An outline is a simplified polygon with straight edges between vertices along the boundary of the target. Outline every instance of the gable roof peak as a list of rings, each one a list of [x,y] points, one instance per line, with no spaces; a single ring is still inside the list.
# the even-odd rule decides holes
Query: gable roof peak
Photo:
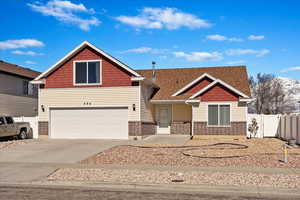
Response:
[[[206,77],[207,78],[211,79],[213,81],[217,80],[216,78],[205,72],[206,73],[204,73],[189,83],[179,90],[177,91],[173,94],[172,95],[172,96],[176,96],[182,93],[192,86],[200,81]]]
[[[219,79],[215,79],[214,81],[194,94],[189,98],[191,99],[195,98],[212,87],[217,84],[220,84],[237,94],[245,98],[249,98],[249,96],[248,96],[242,92],[233,87],[227,83],[226,83]]]
[[[46,77],[48,75],[53,71],[59,67],[60,67],[63,62],[73,56],[87,46],[91,48],[100,54],[109,59],[135,76],[139,77],[141,75],[127,65],[123,63],[109,54],[102,50],[103,49],[98,48],[85,39],[83,42],[82,42],[67,54],[61,59],[37,77],[36,76],[35,81],[39,80]]]

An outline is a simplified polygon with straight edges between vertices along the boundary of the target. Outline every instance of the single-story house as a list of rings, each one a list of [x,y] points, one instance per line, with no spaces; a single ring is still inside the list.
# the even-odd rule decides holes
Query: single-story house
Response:
[[[250,92],[247,73],[245,66],[229,67],[185,68],[135,70],[88,42],[84,41],[51,67],[36,78],[32,83],[39,85],[39,135],[46,135],[50,138],[89,138],[120,139],[141,138],[149,135],[158,134],[214,135],[246,135],[247,103],[250,99]]]
[[[38,112],[38,88],[30,83],[36,77],[41,73],[36,71],[13,64],[0,60],[0,115],[5,115],[9,116],[18,117],[22,116],[29,117],[37,116]]]

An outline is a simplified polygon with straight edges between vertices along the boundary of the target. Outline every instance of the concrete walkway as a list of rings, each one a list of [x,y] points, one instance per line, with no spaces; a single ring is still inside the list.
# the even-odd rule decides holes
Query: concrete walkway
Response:
[[[190,137],[189,135],[153,135],[148,137],[143,140],[139,141],[138,145],[139,144],[160,144],[177,145],[182,145],[191,138]]]

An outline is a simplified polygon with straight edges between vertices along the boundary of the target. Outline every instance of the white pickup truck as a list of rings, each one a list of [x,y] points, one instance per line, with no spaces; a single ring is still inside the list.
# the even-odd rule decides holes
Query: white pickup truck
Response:
[[[29,123],[27,122],[14,122],[13,118],[10,116],[0,116],[0,137],[5,137],[16,136],[20,139],[27,139],[32,134],[32,130]]]

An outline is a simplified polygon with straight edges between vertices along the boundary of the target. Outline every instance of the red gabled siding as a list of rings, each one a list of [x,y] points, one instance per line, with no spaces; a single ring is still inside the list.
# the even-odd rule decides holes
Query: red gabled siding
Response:
[[[66,62],[60,67],[46,78],[45,88],[62,88],[85,87],[97,87],[118,86],[131,86],[132,82],[131,81],[131,74],[130,74],[119,66],[92,49],[88,47],[86,47]],[[96,60],[101,58],[102,62],[102,85],[96,86],[73,86],[73,61],[78,60]]]
[[[202,102],[203,101],[237,101],[239,100],[239,96],[223,86],[219,84],[218,84],[214,86],[200,96]]]
[[[205,78],[203,79],[187,90],[183,93],[189,94],[193,94],[197,92],[212,82],[212,80],[207,78]]]

